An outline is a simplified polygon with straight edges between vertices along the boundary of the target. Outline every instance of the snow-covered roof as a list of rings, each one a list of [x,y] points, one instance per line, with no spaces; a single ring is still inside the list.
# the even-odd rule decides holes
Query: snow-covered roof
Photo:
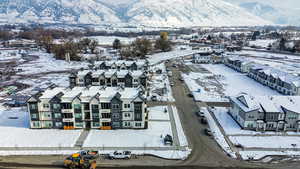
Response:
[[[244,112],[248,112],[256,110],[259,110],[260,108],[259,104],[255,101],[253,97],[247,94],[242,93],[242,94],[237,95],[239,96],[230,97],[231,100],[241,108]]]
[[[55,88],[46,90],[46,91],[42,93],[42,95],[38,98],[43,99],[50,99],[57,95],[58,94],[64,91],[66,89],[61,87],[57,87]]]
[[[107,87],[94,86],[90,87],[76,87],[71,89],[67,88],[59,88],[49,89],[44,92],[42,96],[46,98],[50,99],[62,91],[63,95],[61,98],[62,102],[71,102],[77,97],[79,97],[82,102],[89,102],[94,96],[99,95],[100,100],[105,101],[110,101],[118,92],[121,96],[121,99],[133,99],[137,98],[142,90],[141,88],[132,88],[112,87]]]
[[[91,73],[92,77],[94,77],[95,78],[100,76],[103,75],[107,78],[109,78],[113,76],[114,75],[115,75],[119,78],[123,78],[128,74],[129,74],[134,77],[138,77],[142,76],[144,72],[140,70],[128,71],[130,70],[122,70],[111,69],[107,70],[101,70],[91,71],[87,70],[81,71],[78,72],[78,76],[82,77],[83,76],[84,76],[89,73]]]
[[[297,113],[300,113],[300,96],[251,96],[247,94],[244,93],[230,98],[233,102],[239,106],[243,111],[248,112],[256,110],[268,112],[279,112],[283,113],[285,111],[281,108]]]

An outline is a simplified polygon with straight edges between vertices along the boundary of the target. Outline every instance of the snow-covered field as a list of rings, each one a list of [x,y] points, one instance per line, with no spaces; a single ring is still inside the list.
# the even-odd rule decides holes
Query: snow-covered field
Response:
[[[175,100],[173,97],[169,79],[167,75],[166,68],[164,63],[161,63],[157,65],[151,67],[150,70],[154,72],[154,73],[149,82],[149,86],[150,90],[148,100],[152,100],[151,99],[152,96],[156,96],[158,101],[163,101],[174,102]],[[157,75],[156,70],[160,70],[158,69],[162,70],[162,73]],[[162,89],[164,88],[166,89],[165,93],[162,93]]]
[[[243,147],[250,148],[300,148],[300,136],[229,136],[229,138],[232,142],[233,143],[237,145],[238,144],[242,145]]]
[[[231,96],[236,95],[242,92],[249,93],[259,96],[262,95],[280,95],[280,94],[273,90],[267,87],[262,85],[259,83],[248,77],[244,74],[237,72],[234,70],[224,65],[201,64],[201,66],[208,70],[218,77],[219,82],[222,83],[223,87],[224,87],[225,91],[224,93],[228,96]]]
[[[37,130],[29,129],[29,116],[25,108],[15,108],[8,110],[0,110],[0,147],[10,147],[14,148],[23,147],[74,147],[75,143],[81,132],[81,130],[74,130],[70,131],[62,130],[53,130],[55,129],[47,130]]]
[[[268,39],[270,40],[263,40],[259,39],[254,41],[249,41],[249,46],[255,46],[265,48],[267,48],[270,43],[272,46],[272,42],[273,43],[277,40]]]
[[[130,129],[126,130],[111,130],[107,131],[101,130],[94,130],[90,131],[89,135],[85,141],[83,147],[165,147],[164,143],[163,142],[163,136],[168,135],[166,134],[172,135],[171,125],[170,122],[155,122],[151,121],[153,122],[148,122],[148,129],[144,130],[134,130]]]
[[[191,72],[188,74],[182,74],[182,76],[185,82],[189,89],[192,93],[195,101],[210,102],[224,102],[229,101],[225,98],[223,98],[221,94],[216,91],[217,89],[217,87],[212,85],[213,84],[209,85],[211,79],[207,79],[213,76],[213,74],[207,73],[199,73]],[[201,81],[202,85],[199,84]]]
[[[53,56],[53,55],[41,52],[34,52],[36,53],[31,53],[31,55],[35,55],[40,57],[37,60],[31,61],[27,63],[20,65],[16,68],[21,69],[22,69],[22,72],[18,74],[26,75],[43,73],[57,71],[65,71],[75,69],[85,68],[89,65],[88,64],[87,62],[77,62],[71,61],[70,63],[63,60],[56,60]]]
[[[149,110],[150,113],[149,114],[148,119],[153,121],[156,120],[170,120],[169,113],[169,112],[165,110],[167,110],[167,106],[159,106],[155,107],[150,107]]]
[[[121,43],[122,44],[124,45],[128,45],[133,42],[136,38],[128,38],[124,37],[110,36],[92,36],[90,37],[86,37],[88,38],[97,40],[99,45],[108,45],[112,46],[113,43],[115,39],[119,39]]]

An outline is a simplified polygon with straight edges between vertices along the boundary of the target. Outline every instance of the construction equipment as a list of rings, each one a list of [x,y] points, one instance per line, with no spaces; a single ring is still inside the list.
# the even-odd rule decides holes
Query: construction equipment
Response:
[[[68,157],[64,160],[64,166],[70,169],[96,169],[96,162],[95,160],[96,156],[91,156],[91,154],[87,153],[85,156],[84,153],[80,152],[79,153],[75,153]]]

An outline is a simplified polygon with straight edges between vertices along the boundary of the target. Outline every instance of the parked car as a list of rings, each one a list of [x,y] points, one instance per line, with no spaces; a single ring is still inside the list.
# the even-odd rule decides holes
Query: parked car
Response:
[[[173,145],[173,141],[172,136],[168,135],[167,134],[164,138],[164,144],[167,145]]]
[[[196,114],[197,116],[203,118],[201,117],[205,117],[204,112],[200,111],[197,111]]]
[[[207,124],[207,119],[204,117],[201,118],[201,123],[203,124]]]
[[[188,93],[188,97],[193,97],[193,94],[192,93]]]
[[[157,96],[152,96],[151,99],[151,101],[157,101],[157,99],[158,101]]]
[[[116,151],[112,153],[110,153],[108,154],[108,158],[111,159],[130,159],[131,157],[131,152],[129,151]]]
[[[209,128],[205,128],[204,131],[207,136],[212,136],[212,133],[210,129]]]
[[[172,82],[170,82],[170,86],[174,86],[174,83]]]

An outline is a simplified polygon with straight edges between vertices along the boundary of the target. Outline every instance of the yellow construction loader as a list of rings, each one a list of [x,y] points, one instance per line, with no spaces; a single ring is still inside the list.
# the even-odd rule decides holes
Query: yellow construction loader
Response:
[[[86,157],[88,156],[83,155],[79,152],[80,153],[75,153],[68,157],[64,160],[64,166],[70,169],[96,169],[96,163],[95,159],[91,158],[91,156]]]

